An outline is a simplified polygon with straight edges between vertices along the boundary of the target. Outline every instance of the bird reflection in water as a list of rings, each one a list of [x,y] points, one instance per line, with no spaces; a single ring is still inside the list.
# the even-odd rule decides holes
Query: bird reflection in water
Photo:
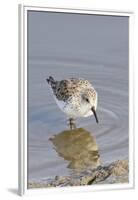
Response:
[[[78,128],[78,129],[71,130],[67,130],[62,132],[50,139],[51,140],[53,144],[55,149],[59,156],[63,157],[65,160],[69,161],[68,168],[77,170],[90,169],[97,167],[99,164],[100,166],[100,158],[98,148],[96,141],[94,137],[91,133],[86,130],[82,128]]]

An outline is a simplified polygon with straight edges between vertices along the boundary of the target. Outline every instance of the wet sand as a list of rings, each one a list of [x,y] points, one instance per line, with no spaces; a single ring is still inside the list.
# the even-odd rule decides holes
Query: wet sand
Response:
[[[28,188],[39,188],[56,187],[75,186],[95,185],[96,184],[121,184],[128,183],[129,181],[129,175],[128,177],[129,172],[128,165],[128,161],[126,160],[118,160],[120,161],[116,161],[106,166],[100,166],[92,170],[86,170],[86,169],[80,172],[71,174],[70,176],[56,176],[55,178],[51,179],[47,179],[42,182],[29,182],[28,184]]]

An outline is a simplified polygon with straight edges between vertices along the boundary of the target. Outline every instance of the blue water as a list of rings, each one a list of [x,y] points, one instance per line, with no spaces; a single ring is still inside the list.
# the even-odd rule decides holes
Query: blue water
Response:
[[[59,80],[70,77],[83,78],[89,80],[98,92],[98,104],[97,113],[99,120],[99,124],[96,123],[94,116],[77,120],[77,126],[82,127],[89,131],[96,139],[100,154],[101,162],[103,164],[120,159],[128,158],[128,95],[128,36],[127,32],[128,28],[128,21],[127,17],[109,17],[87,16],[84,18],[80,15],[76,17],[74,15],[34,12],[30,11],[29,15],[28,48],[28,181],[38,180],[59,175],[66,175],[72,172],[68,167],[68,161],[59,156],[49,138],[59,133],[64,130],[68,129],[66,117],[57,106],[50,92],[48,85],[45,80],[50,75]]]

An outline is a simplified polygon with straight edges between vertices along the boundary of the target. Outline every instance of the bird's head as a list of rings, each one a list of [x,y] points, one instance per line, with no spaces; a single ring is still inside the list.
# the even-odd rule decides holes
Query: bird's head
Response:
[[[95,90],[93,89],[87,89],[83,91],[81,95],[82,101],[82,103],[89,109],[87,110],[91,110],[95,117],[97,124],[98,122],[98,118],[96,113],[97,105],[97,94]]]

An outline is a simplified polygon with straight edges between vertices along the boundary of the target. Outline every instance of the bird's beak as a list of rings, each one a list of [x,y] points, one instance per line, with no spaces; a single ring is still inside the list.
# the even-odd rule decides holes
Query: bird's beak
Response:
[[[91,109],[95,117],[97,123],[98,123],[98,119],[95,109],[95,107],[92,107]]]

